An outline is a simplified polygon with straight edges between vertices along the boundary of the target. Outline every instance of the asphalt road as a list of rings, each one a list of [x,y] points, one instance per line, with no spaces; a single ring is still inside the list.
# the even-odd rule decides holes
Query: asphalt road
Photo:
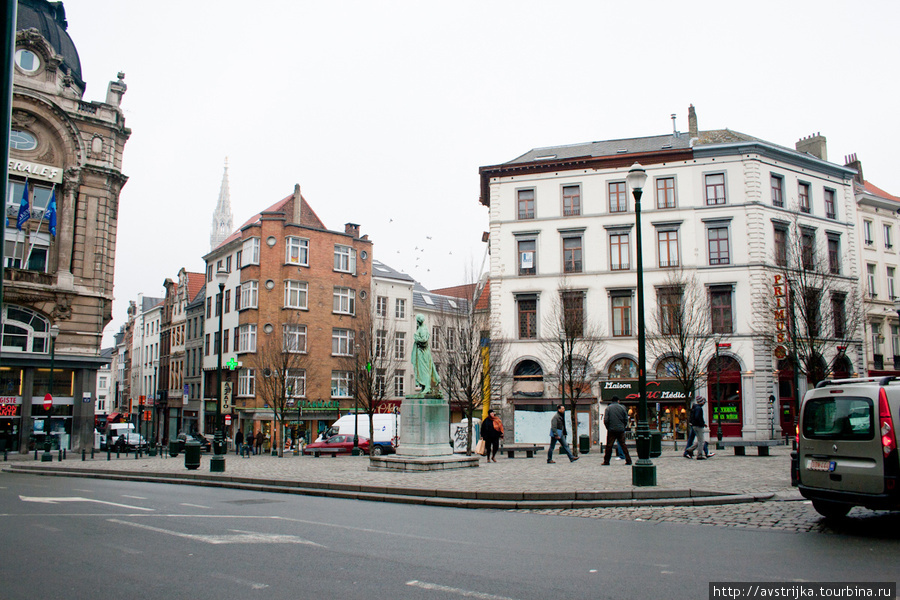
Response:
[[[0,473],[0,525],[4,551],[0,566],[0,598],[7,600],[41,598],[92,599],[290,599],[375,598],[520,600],[558,598],[706,598],[710,581],[885,581],[895,577],[900,541],[873,536],[748,530],[690,524],[573,517],[507,511],[451,509],[169,485]]]

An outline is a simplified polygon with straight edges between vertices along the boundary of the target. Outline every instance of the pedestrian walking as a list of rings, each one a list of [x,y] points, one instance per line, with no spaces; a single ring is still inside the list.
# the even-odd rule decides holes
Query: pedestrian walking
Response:
[[[244,435],[242,430],[238,429],[235,438],[235,444],[236,454],[240,455],[242,451],[242,447],[244,439]]]
[[[693,427],[688,427],[688,435],[685,448],[689,447],[692,444],[696,437]],[[703,455],[707,458],[715,456],[715,452],[709,452],[709,442],[704,440],[703,449]],[[692,458],[693,453],[688,454],[685,458]]]
[[[567,430],[565,422],[565,409],[564,405],[558,405],[556,413],[551,421],[551,427],[550,434],[551,438],[547,462],[550,464],[556,464],[552,458],[554,449],[558,441],[561,452],[566,454],[571,462],[578,460],[578,457],[574,457],[571,452],[566,441]]]
[[[497,462],[495,457],[499,447],[499,440],[504,436],[503,423],[492,408],[488,412],[488,416],[482,424],[481,429],[481,436],[485,443],[485,455],[487,462]]]
[[[702,397],[698,397],[695,402],[691,410],[689,418],[689,422],[696,437],[693,443],[686,448],[683,456],[689,459],[693,458],[693,451],[698,448],[697,460],[702,460],[707,459],[703,452],[705,437],[705,429],[706,425],[703,407],[707,401]]]
[[[263,433],[261,430],[256,433],[255,440],[255,453],[258,455],[262,453],[262,448],[265,438]]]
[[[613,446],[618,441],[627,465],[633,464],[626,444],[625,437],[625,431],[628,425],[628,415],[626,409],[619,402],[618,396],[613,396],[611,404],[606,409],[604,415],[604,421],[607,431],[607,438],[604,459],[601,465],[609,465]]]

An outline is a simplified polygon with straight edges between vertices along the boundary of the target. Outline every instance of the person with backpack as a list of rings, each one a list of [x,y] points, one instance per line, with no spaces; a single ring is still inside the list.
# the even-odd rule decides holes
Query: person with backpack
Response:
[[[690,413],[689,422],[696,437],[693,443],[685,449],[684,457],[689,459],[693,458],[693,453],[694,449],[698,449],[697,460],[704,460],[707,458],[704,454],[705,431],[706,425],[703,406],[707,403],[704,397],[698,397],[695,402]]]

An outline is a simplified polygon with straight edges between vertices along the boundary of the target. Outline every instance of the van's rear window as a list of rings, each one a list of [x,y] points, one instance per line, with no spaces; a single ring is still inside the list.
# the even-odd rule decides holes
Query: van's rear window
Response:
[[[862,397],[842,396],[814,398],[807,401],[803,413],[802,431],[805,438],[814,439],[869,440],[873,438],[875,429],[873,403],[871,399]]]

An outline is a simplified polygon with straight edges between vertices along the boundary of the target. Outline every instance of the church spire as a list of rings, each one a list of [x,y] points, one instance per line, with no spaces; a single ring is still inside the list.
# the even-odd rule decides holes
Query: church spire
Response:
[[[214,250],[217,247],[232,233],[233,225],[228,178],[228,160],[226,156],[223,176],[217,205],[213,215],[212,225],[210,237],[210,250]]]

